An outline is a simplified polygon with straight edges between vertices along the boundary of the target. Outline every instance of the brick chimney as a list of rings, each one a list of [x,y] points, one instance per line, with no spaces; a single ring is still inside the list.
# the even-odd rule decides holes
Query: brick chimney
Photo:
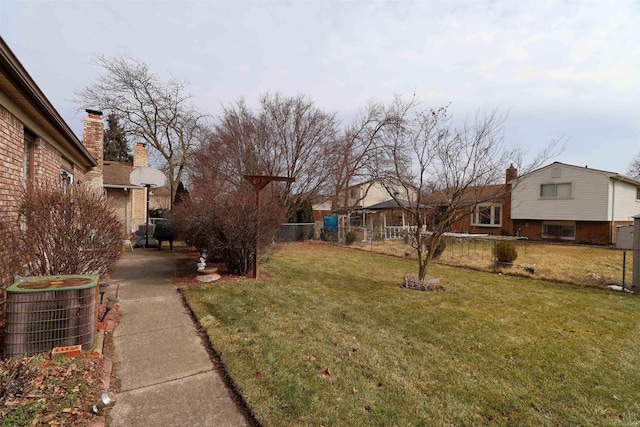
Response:
[[[94,158],[97,162],[97,166],[88,171],[85,176],[85,180],[86,184],[101,190],[103,187],[103,168],[104,136],[104,123],[101,118],[102,112],[100,111],[87,109],[88,116],[83,119],[83,144],[88,151]]]
[[[148,158],[148,153],[146,148],[146,144],[142,143],[137,143],[134,148],[133,155],[133,167],[149,167]]]
[[[132,212],[134,219],[134,223],[138,225],[144,224],[146,221],[146,196],[147,188],[141,188],[139,189],[134,189],[130,190],[132,203]],[[133,167],[148,167],[149,165],[146,144],[138,142],[134,147],[133,154]]]
[[[515,168],[513,164],[511,164],[509,168],[506,171],[506,183],[509,184],[510,182],[518,177],[518,172],[516,168]]]

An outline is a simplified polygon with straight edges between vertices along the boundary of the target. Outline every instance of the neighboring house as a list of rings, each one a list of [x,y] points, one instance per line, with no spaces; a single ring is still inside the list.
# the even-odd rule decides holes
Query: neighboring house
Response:
[[[146,188],[131,184],[130,179],[131,172],[137,167],[149,167],[146,144],[138,143],[134,148],[132,162],[104,161],[104,187],[107,194],[113,201],[116,211],[124,226],[127,233],[135,233],[140,227],[146,223]],[[150,188],[149,195],[149,210],[168,209],[170,205],[170,190],[163,187],[158,188]]]
[[[409,202],[404,200],[398,200],[390,199],[383,202],[372,205],[366,207],[365,210],[369,212],[367,226],[375,230],[382,230],[388,227],[400,227],[405,228],[416,224],[411,215],[403,207],[409,207]]]
[[[149,198],[149,209],[153,211],[154,210],[169,210],[171,207],[171,192],[170,188],[166,187],[158,187],[156,188],[151,188]]]
[[[331,198],[326,196],[317,196],[312,203],[312,207],[314,219],[317,222],[322,223],[324,219],[324,216],[332,214],[331,206],[332,208]]]
[[[348,187],[345,192],[336,201],[334,211],[336,213],[349,215],[349,226],[361,227],[366,226],[366,215],[370,212],[367,207],[388,201],[392,199],[387,190],[378,180],[371,180]],[[398,189],[396,194],[401,200],[407,197],[404,193],[404,189]],[[408,198],[414,199],[416,193],[411,193]]]
[[[632,224],[632,216],[640,212],[640,181],[612,172],[555,162],[551,164],[519,177],[512,191],[512,202],[511,213],[515,234],[533,239],[553,239],[589,243],[609,244],[616,241],[616,226]]]
[[[511,187],[518,174],[517,169],[511,164],[505,173],[505,184],[499,184],[467,187],[459,196],[453,196],[450,188],[429,194],[423,199],[425,204],[431,207],[432,214],[427,222],[427,229],[432,229],[447,208],[453,203],[457,207],[455,214],[459,219],[452,224],[449,231],[461,233],[486,234],[513,234],[513,226],[510,213],[511,201]]]
[[[78,139],[3,40],[0,38],[0,219],[5,220],[16,216],[21,191],[26,188],[30,182],[47,182],[64,181],[72,185],[92,185],[98,188],[102,187],[102,164],[93,151],[97,144],[102,148],[102,140],[96,140],[97,135],[102,133],[102,122],[99,112],[88,110],[89,117],[85,118],[83,128],[84,144]]]

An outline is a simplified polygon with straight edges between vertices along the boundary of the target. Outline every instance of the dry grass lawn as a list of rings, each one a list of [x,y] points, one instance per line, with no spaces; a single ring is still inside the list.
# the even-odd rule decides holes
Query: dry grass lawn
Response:
[[[515,244],[519,255],[512,268],[502,272],[547,280],[589,285],[604,286],[610,284],[622,285],[623,275],[623,251],[605,247],[516,241]],[[494,271],[493,254],[494,241],[447,239],[447,249],[436,263],[453,266],[459,266],[488,271]],[[389,241],[357,242],[351,247],[410,259],[418,259],[413,247],[398,240],[387,240]],[[632,275],[632,251],[627,251],[625,282],[626,287],[630,287]]]
[[[282,244],[261,269],[269,276],[260,280],[245,279],[184,288],[185,298],[209,336],[230,377],[262,426],[355,426],[532,425],[539,426],[576,425],[625,426],[640,425],[640,299],[634,295],[437,265],[430,272],[439,278],[447,290],[440,292],[409,291],[398,287],[404,274],[417,269],[414,261],[319,243]]]

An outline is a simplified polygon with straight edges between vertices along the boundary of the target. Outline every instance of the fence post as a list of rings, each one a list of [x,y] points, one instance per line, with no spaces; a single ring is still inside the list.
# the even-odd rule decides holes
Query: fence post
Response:
[[[494,240],[493,243],[493,248],[492,252],[493,258],[493,271],[494,273],[497,272],[497,260],[496,255],[497,241]]]
[[[626,249],[624,249],[623,252],[623,262],[622,281],[622,288],[624,291],[625,287],[626,269]]]
[[[633,268],[632,285],[635,293],[636,292],[640,291],[640,215],[635,215],[637,216],[633,216],[634,220],[633,239]]]

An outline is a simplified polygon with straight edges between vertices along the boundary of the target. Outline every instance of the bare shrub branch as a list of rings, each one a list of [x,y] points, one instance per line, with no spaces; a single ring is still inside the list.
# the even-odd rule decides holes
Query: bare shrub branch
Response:
[[[240,275],[246,275],[251,270],[255,254],[256,232],[256,197],[253,189],[247,182],[243,188],[226,192],[219,192],[213,175],[207,180],[199,180],[194,191],[187,199],[176,205],[170,217],[170,221],[177,234],[200,250],[206,249],[211,259],[218,259],[225,263],[230,272]],[[261,254],[267,253],[265,250],[273,241],[278,228],[286,218],[285,210],[278,195],[265,188],[262,197],[259,245]]]
[[[34,275],[85,274],[107,274],[115,268],[115,263],[122,251],[123,227],[112,210],[106,196],[86,186],[73,187],[62,184],[34,184],[32,188],[22,192],[17,222],[13,224],[6,224],[8,242],[14,249],[26,274]]]

